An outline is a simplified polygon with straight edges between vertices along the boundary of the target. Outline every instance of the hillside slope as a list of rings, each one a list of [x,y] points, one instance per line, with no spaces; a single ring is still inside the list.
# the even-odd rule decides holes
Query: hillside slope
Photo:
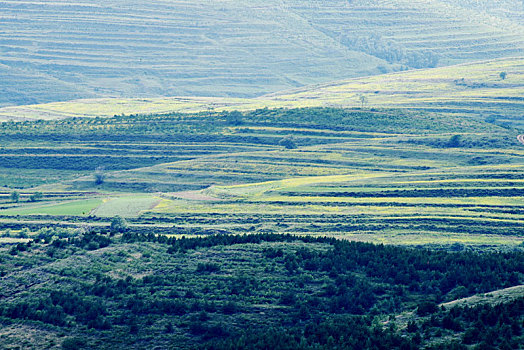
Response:
[[[444,246],[460,251],[465,245],[485,249],[514,249],[524,241],[524,150],[516,137],[516,132],[493,124],[458,115],[451,117],[441,113],[411,112],[392,110],[378,111],[325,108],[263,109],[242,113],[216,113],[126,116],[93,119],[85,118],[0,124],[0,187],[0,225],[13,230],[28,228],[34,232],[53,223],[66,227],[84,225],[106,226],[110,217],[117,215],[127,217],[134,228],[170,234],[192,234],[266,232],[331,236],[343,239],[398,244]],[[10,198],[15,188],[20,192],[19,202]],[[10,240],[16,234],[5,233]]]
[[[510,123],[514,126],[523,127],[524,101],[524,57],[483,61],[474,63],[380,75],[371,77],[350,79],[285,91],[252,99],[228,98],[180,97],[141,99],[96,99],[0,108],[0,120],[49,119],[61,119],[67,117],[104,117],[123,114],[139,114],[177,112],[194,112],[210,110],[253,110],[259,108],[280,108],[315,107],[322,106],[380,108],[400,108],[419,109],[465,115],[472,115],[493,121]],[[500,75],[505,72],[504,80]],[[360,98],[364,97],[364,105]]]
[[[460,2],[445,0],[406,1],[334,0],[326,2],[304,0],[232,1],[122,1],[78,1],[72,4],[64,1],[7,1],[0,1],[0,72],[1,106],[63,101],[75,98],[110,97],[207,96],[251,97],[274,91],[352,77],[371,75],[403,69],[462,63],[474,60],[521,55],[524,47],[523,6],[521,2],[509,0],[498,1],[495,6],[486,2]]]
[[[421,109],[440,112],[482,116],[523,126],[524,102],[524,58],[508,58],[439,68],[388,74],[360,79],[353,79],[315,86],[289,92],[267,96],[277,104],[296,104],[296,100],[306,103],[313,101],[326,105],[376,107]]]

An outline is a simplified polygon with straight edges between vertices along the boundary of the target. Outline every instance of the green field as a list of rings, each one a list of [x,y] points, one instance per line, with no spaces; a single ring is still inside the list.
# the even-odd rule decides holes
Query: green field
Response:
[[[6,215],[38,215],[77,216],[86,215],[103,202],[99,199],[91,199],[87,200],[64,201],[63,203],[56,203],[37,205],[29,205],[21,207],[16,207],[5,210],[1,212]]]
[[[142,212],[149,210],[151,208],[156,206],[161,199],[160,197],[146,196],[122,196],[124,197],[110,198],[106,199],[102,204],[92,211],[93,215],[105,217],[113,217],[117,215],[128,217],[138,216]]]

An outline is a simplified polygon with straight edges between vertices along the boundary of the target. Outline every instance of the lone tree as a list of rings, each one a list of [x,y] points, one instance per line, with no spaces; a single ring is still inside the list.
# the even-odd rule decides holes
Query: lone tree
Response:
[[[447,144],[448,147],[459,147],[461,143],[461,135],[457,134],[455,135],[453,135],[449,140]]]
[[[293,137],[289,136],[286,136],[279,141],[279,144],[287,149],[294,149],[297,147]]]
[[[359,95],[358,98],[361,104],[361,108],[365,108],[364,107],[368,102],[368,98],[364,95]]]
[[[35,202],[41,200],[43,198],[43,194],[40,192],[36,192],[32,194],[31,194],[29,198],[30,203],[31,202]]]
[[[11,191],[10,198],[11,202],[16,203],[18,203],[20,199],[20,193],[17,191],[13,191],[12,193]]]
[[[242,124],[243,122],[243,115],[241,112],[234,110],[236,111],[232,111],[226,114],[226,123],[229,125],[237,126]]]
[[[95,170],[94,176],[95,182],[96,185],[100,185],[104,183],[106,176],[106,175],[105,171],[103,167],[97,167]]]
[[[506,80],[505,79],[507,75],[507,73],[505,72],[501,72],[499,75],[502,80]]]

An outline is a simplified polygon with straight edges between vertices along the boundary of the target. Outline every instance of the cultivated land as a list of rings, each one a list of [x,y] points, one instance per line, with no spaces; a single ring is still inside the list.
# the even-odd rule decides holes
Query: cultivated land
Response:
[[[376,77],[347,80],[251,99],[199,98],[87,100],[1,109],[2,118],[18,120],[0,123],[0,271],[0,349],[248,349],[520,349],[523,343],[524,223],[523,58],[507,58],[454,66],[389,74]]]
[[[523,129],[468,115],[394,109],[368,109],[305,108],[299,109],[260,109],[248,112],[167,113],[99,118],[81,118],[1,123],[0,262],[0,348],[69,349],[162,348],[171,349],[281,349],[332,349],[335,344],[347,349],[435,349],[461,346],[518,349],[522,341],[523,278],[524,148],[517,138]],[[127,225],[115,216],[125,216]]]
[[[250,97],[281,90],[340,79],[417,68],[447,65],[503,57],[521,56],[524,48],[524,5],[519,0],[477,1],[427,0],[423,1],[394,0],[318,1],[303,0],[225,1],[168,1],[156,0],[145,2],[135,0],[101,1],[29,1],[5,0],[0,3],[0,90],[0,106],[63,101],[80,98],[113,97],[208,96]]]
[[[0,185],[19,189],[21,196],[17,204],[10,199],[11,188],[2,192],[0,214],[5,225],[13,231],[28,226],[34,231],[55,222],[65,226],[106,225],[114,215],[126,216],[133,227],[156,227],[165,234],[254,233],[268,232],[331,236],[343,239],[398,244],[455,247],[515,247],[523,242],[522,221],[524,217],[524,150],[517,138],[519,130],[465,116],[398,110],[308,108],[304,109],[262,109],[251,112],[214,112],[71,119],[0,124],[3,140],[1,157],[4,176]],[[38,191],[43,194],[41,199],[32,202],[29,197]],[[95,184],[95,174],[102,172],[103,182]]]

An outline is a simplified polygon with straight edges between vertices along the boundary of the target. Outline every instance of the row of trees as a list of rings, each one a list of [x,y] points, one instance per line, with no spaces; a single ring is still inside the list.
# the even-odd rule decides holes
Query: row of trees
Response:
[[[43,193],[41,192],[35,192],[31,194],[30,194],[28,198],[29,203],[30,202],[34,202],[39,201],[43,199]],[[20,200],[20,196],[21,198],[20,192],[16,191],[12,191],[9,196],[9,200],[14,203],[18,203]]]

